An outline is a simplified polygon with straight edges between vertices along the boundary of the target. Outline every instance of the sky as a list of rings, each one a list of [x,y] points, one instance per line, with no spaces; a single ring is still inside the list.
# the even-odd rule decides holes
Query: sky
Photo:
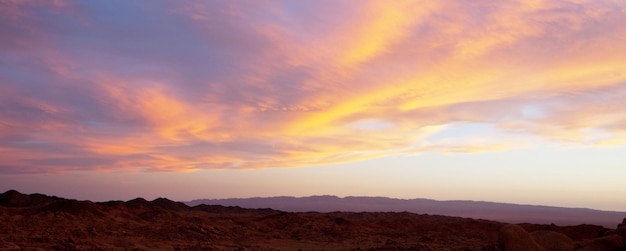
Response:
[[[438,0],[386,1],[344,0],[174,1],[144,0],[132,1],[0,0],[0,189],[99,201],[165,197],[175,200],[210,198],[328,195],[491,201],[626,211],[626,33],[626,2],[619,0],[524,0],[491,1]]]

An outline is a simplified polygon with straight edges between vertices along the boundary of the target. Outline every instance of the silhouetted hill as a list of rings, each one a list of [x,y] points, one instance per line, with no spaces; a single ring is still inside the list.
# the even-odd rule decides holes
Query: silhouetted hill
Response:
[[[0,195],[0,206],[11,207],[19,207],[32,206],[43,205],[51,203],[59,199],[58,197],[42,195],[43,194],[36,194],[26,195],[19,192],[15,190],[10,190]]]
[[[189,208],[186,204],[179,202],[177,202],[170,200],[166,198],[158,198],[150,202],[150,204],[158,207],[162,209],[169,210],[180,211],[185,210]]]
[[[336,211],[351,212],[409,212],[423,214],[431,214],[475,218],[492,220],[511,223],[529,223],[567,225],[590,224],[601,225],[607,227],[614,227],[617,222],[626,217],[626,212],[617,212],[578,208],[570,208],[500,203],[475,201],[441,201],[426,199],[395,199],[383,197],[348,197],[342,198],[334,196],[288,197],[282,196],[280,197],[236,199],[207,199],[190,201],[185,203],[191,206],[204,203],[228,206],[238,206],[246,208],[271,208],[291,212],[332,212]]]
[[[0,194],[0,250],[419,250],[436,251],[440,250],[467,251],[528,250],[523,247],[533,247],[540,250],[625,250],[626,219],[619,221],[623,224],[615,230],[593,225],[562,226],[539,224],[509,225],[494,221],[404,212],[333,212],[327,213],[309,212],[295,213],[267,209],[252,209],[235,206],[206,205],[202,204],[191,207],[165,198],[160,198],[150,201],[140,198],[127,201],[92,202],[61,198],[39,194],[26,195],[13,190]],[[317,196],[310,199],[316,203],[324,202],[333,197]],[[359,198],[375,205],[390,199],[378,198],[372,202],[365,198]]]
[[[130,200],[126,202],[126,205],[134,207],[145,207],[149,206],[149,202],[143,198],[136,198],[131,200]]]
[[[40,207],[36,207],[32,214],[43,213],[63,213],[75,216],[102,216],[105,214],[100,210],[100,206],[90,201],[82,201],[66,199],[58,199],[50,203]]]

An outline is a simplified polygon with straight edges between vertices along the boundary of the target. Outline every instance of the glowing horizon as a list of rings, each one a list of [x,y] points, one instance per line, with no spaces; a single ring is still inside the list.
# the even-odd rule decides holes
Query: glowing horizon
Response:
[[[468,1],[242,1],[212,2],[184,1],[86,2],[60,0],[47,2],[33,1],[5,1],[0,4],[0,122],[0,188],[55,189],[43,184],[26,185],[25,176],[46,183],[61,179],[78,186],[90,186],[74,180],[76,174],[104,177],[100,189],[121,182],[122,177],[174,177],[183,184],[195,175],[213,183],[228,172],[222,194],[243,195],[308,195],[332,192],[336,195],[384,195],[391,197],[474,198],[535,204],[531,195],[538,193],[537,201],[626,211],[626,202],[616,202],[626,189],[615,177],[626,177],[626,111],[626,25],[626,4],[619,1],[572,0]],[[316,174],[344,177],[326,185],[331,191],[306,180]],[[282,182],[293,179],[295,183],[266,189],[266,182]],[[516,179],[514,174],[526,179],[515,188],[502,188]],[[368,188],[357,180],[387,180]],[[148,186],[165,194],[172,191],[158,188],[163,179]],[[171,194],[183,198],[192,188]],[[195,185],[212,189],[199,178]],[[127,191],[147,191],[138,185]],[[242,181],[255,183],[238,188]],[[584,194],[579,199],[566,193]],[[90,192],[75,195],[86,199]],[[121,190],[101,198],[122,194]],[[486,191],[502,189],[502,194]],[[474,160],[483,166],[471,166]]]

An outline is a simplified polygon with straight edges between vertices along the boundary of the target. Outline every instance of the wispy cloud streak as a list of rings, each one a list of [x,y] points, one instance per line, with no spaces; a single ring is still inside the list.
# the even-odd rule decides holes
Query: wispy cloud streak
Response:
[[[498,151],[531,144],[580,144],[602,146],[626,144],[626,114],[623,109],[626,92],[626,5],[620,1],[395,1],[389,4],[376,1],[243,1],[212,2],[184,1],[169,2],[151,1],[105,3],[104,2],[50,1],[0,1],[0,102],[0,173],[39,173],[78,170],[167,171],[192,171],[202,169],[296,167],[356,161],[392,155],[437,151],[445,153]],[[479,137],[468,135],[445,137],[451,126],[476,123],[492,125],[489,133]],[[529,137],[538,139],[533,143],[523,140]]]

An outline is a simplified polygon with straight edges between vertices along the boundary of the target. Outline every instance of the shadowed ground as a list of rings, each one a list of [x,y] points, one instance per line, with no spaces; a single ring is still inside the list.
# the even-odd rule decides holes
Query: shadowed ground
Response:
[[[125,202],[119,201],[95,203],[88,201],[78,201],[37,194],[25,195],[13,190],[0,195],[0,250],[20,250],[24,248],[48,250],[299,250],[501,250],[502,244],[497,241],[500,230],[505,224],[497,222],[464,218],[408,213],[380,213],[374,212],[290,213],[269,209],[246,209],[235,207],[200,205],[192,207],[162,198],[149,201],[140,198]],[[600,226],[586,225],[566,227],[547,225],[526,224],[520,226],[527,231],[547,230],[557,232],[569,237],[580,246],[613,231]]]

